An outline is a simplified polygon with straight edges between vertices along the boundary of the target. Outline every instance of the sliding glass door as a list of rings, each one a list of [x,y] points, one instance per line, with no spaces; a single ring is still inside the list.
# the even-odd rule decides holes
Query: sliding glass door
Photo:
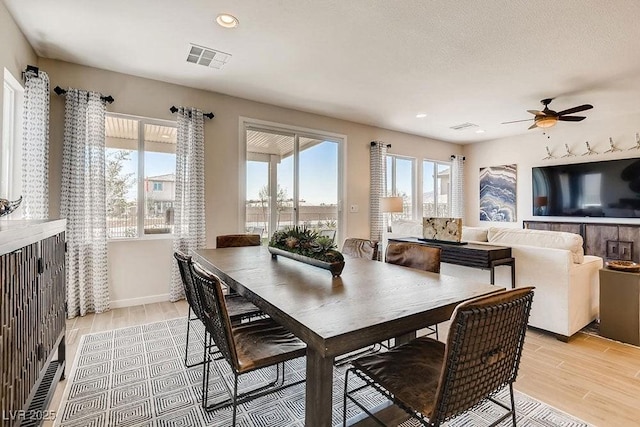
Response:
[[[258,126],[246,126],[245,131],[247,152],[246,175],[246,212],[245,227],[247,232],[256,232],[267,238],[276,230],[297,225],[303,225],[336,239],[340,229],[340,140],[333,137]]]

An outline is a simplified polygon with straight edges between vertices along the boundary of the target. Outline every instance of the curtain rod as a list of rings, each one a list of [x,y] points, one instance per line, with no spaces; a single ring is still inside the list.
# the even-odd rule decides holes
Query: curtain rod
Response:
[[[451,155],[450,157],[452,160],[456,158],[456,155]],[[466,160],[465,156],[462,156],[462,160],[464,161]]]
[[[114,98],[110,95],[106,96],[101,96],[100,99],[110,104],[114,102]],[[65,90],[61,88],[58,86],[57,85],[54,89],[54,92],[58,95],[62,95],[67,93],[67,90]]]
[[[209,119],[213,119],[214,117],[214,113],[212,112],[208,112],[210,113],[203,113],[203,116],[209,118]],[[178,108],[174,106],[171,106],[170,109],[169,109],[171,113],[176,113],[178,110]]]
[[[376,145],[378,143],[375,141],[371,141],[370,145],[372,146],[372,147]],[[386,144],[387,149],[388,148],[391,148],[391,144]]]
[[[22,76],[23,80],[26,78],[27,74],[32,74],[36,76],[37,78],[39,75],[39,68],[35,66],[31,65],[27,65],[26,69],[22,72]]]

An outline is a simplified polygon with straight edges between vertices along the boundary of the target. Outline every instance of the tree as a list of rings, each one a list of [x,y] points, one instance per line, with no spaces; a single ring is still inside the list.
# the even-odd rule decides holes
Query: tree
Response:
[[[105,170],[106,192],[106,206],[107,216],[114,217],[122,216],[128,214],[128,209],[130,204],[125,197],[130,187],[135,181],[135,173],[123,173],[124,163],[130,160],[130,152],[123,150],[109,150],[105,153],[106,165]]]
[[[277,224],[279,225],[280,217],[280,213],[285,210],[287,206],[289,201],[292,201],[292,199],[288,199],[287,191],[278,184],[277,189],[276,206],[278,214],[277,220]],[[267,214],[268,204],[270,197],[268,185],[264,185],[260,190],[258,195],[263,217],[265,220],[265,229],[267,226],[266,222]]]

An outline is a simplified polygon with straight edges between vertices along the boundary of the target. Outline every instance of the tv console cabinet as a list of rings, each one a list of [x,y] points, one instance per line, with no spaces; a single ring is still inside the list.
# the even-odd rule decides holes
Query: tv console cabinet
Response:
[[[0,427],[14,427],[39,426],[46,419],[52,419],[57,415],[46,410],[58,380],[64,379],[65,361],[65,226],[66,220],[36,221],[0,220],[0,409]]]

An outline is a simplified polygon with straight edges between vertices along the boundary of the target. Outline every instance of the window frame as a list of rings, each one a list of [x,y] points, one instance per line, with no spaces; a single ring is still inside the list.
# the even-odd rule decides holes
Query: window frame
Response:
[[[423,158],[420,164],[421,175],[419,181],[421,189],[420,194],[421,194],[420,209],[424,218],[424,213],[422,195],[424,192],[423,184],[424,182],[424,163],[427,162],[432,163],[434,166],[435,175],[434,180],[434,202],[437,207],[438,191],[438,181],[437,177],[438,173],[438,166],[442,165],[449,168],[449,184],[447,194],[447,216],[450,217],[451,215],[451,176],[452,162]]]
[[[145,182],[144,175],[145,168],[144,127],[146,124],[177,128],[177,121],[163,119],[159,119],[112,112],[107,112],[105,116],[130,120],[134,120],[138,122],[138,138],[137,145],[138,161],[136,173],[137,187],[137,218],[136,222],[137,232],[137,237],[115,237],[107,238],[107,241],[121,242],[126,241],[154,240],[173,239],[175,235],[173,232],[169,233],[144,234],[144,222],[146,209],[144,187]]]
[[[387,153],[386,158],[392,158],[391,164],[392,170],[387,172],[391,176],[392,182],[386,185],[391,189],[391,193],[386,196],[397,195],[396,178],[396,159],[409,160],[412,162],[412,199],[411,220],[420,220],[425,216],[423,198],[424,190],[424,162],[433,163],[436,175],[434,182],[434,200],[437,206],[438,188],[438,184],[437,175],[439,166],[447,166],[451,172],[452,162],[423,158],[418,159],[410,156],[399,154],[391,154]],[[449,183],[447,194],[447,215],[451,216],[451,186]]]
[[[391,171],[390,175],[392,180],[391,184],[387,183],[387,187],[391,188],[391,194],[387,194],[387,196],[397,196],[397,187],[396,183],[397,179],[396,173],[397,169],[396,160],[399,159],[409,161],[411,162],[411,196],[412,206],[409,212],[411,217],[405,219],[412,220],[417,219],[422,210],[422,197],[418,195],[422,193],[419,191],[421,184],[417,177],[422,175],[418,172],[417,163],[418,163],[416,158],[400,154],[387,154],[386,157],[391,159]]]
[[[3,80],[3,95],[2,138],[0,141],[0,170],[2,174],[0,177],[0,195],[11,200],[19,197],[22,192],[22,134],[24,99],[24,86],[19,82],[5,66]],[[17,209],[21,211],[21,207]]]
[[[273,132],[279,134],[296,135],[303,138],[307,137],[317,139],[321,139],[338,144],[337,175],[337,209],[338,223],[337,231],[334,241],[338,243],[343,237],[348,235],[345,202],[345,197],[347,193],[346,182],[346,157],[347,135],[321,130],[289,125],[285,124],[240,116],[238,128],[239,140],[239,174],[238,178],[239,186],[238,205],[239,213],[237,232],[244,233],[246,218],[246,192],[247,184],[246,179],[247,161],[251,160],[248,155],[246,133],[248,129],[258,130],[264,132]],[[294,189],[293,200],[298,202],[298,192]],[[271,175],[270,180],[277,182]],[[294,176],[298,175],[298,171],[294,171]]]

